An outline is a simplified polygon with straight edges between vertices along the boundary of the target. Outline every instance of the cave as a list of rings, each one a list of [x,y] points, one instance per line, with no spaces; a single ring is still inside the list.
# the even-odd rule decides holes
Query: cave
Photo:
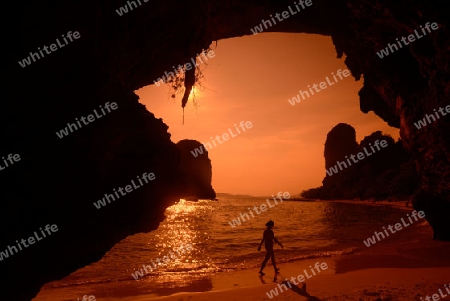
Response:
[[[171,141],[167,125],[141,105],[134,91],[148,85],[174,66],[185,63],[217,41],[253,34],[250,30],[273,14],[284,11],[293,4],[289,1],[224,1],[156,2],[143,0],[118,14],[117,10],[128,3],[120,1],[82,1],[67,3],[21,3],[21,7],[10,11],[18,22],[7,42],[7,65],[4,74],[4,107],[1,112],[3,142],[1,156],[18,154],[21,158],[2,170],[2,241],[5,246],[19,238],[27,237],[43,226],[57,224],[58,231],[52,233],[54,239],[45,239],[30,250],[23,251],[2,262],[3,298],[10,300],[31,300],[45,283],[64,277],[74,271],[100,259],[116,243],[130,235],[155,230],[164,217],[164,210],[183,195],[182,179],[179,171],[180,155],[176,145]],[[343,0],[318,2],[311,0],[312,5],[298,10],[298,15],[264,28],[263,32],[304,33],[331,36],[338,58],[345,56],[345,63],[355,80],[364,79],[364,85],[359,93],[361,112],[372,111],[390,125],[399,128],[404,147],[413,155],[420,178],[420,186],[413,202],[414,209],[423,210],[437,240],[450,240],[450,224],[446,218],[450,213],[450,141],[448,137],[450,121],[444,118],[417,131],[413,124],[437,108],[447,106],[450,92],[448,81],[448,8],[444,2],[426,3],[415,1],[403,1],[399,3]],[[127,202],[92,210],[92,198],[99,199],[107,192],[145,174],[156,174],[155,180],[137,189]],[[427,22],[436,22],[440,28],[413,44],[400,56],[390,55],[380,59],[375,52]],[[54,133],[79,116],[86,116],[94,113],[99,121],[90,125],[88,130],[78,124],[65,136],[55,137]]]

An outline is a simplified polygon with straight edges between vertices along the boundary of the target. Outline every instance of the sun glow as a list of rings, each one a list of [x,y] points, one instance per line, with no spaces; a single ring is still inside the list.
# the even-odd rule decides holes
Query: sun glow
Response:
[[[199,92],[200,92],[198,88],[195,86],[194,85],[189,95],[189,100],[191,100],[195,97],[199,97]]]

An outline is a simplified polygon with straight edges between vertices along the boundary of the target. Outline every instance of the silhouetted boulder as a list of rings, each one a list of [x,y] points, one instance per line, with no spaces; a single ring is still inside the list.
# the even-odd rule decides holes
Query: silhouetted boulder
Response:
[[[358,144],[356,140],[356,132],[354,128],[350,125],[343,123],[339,123],[328,133],[326,138],[324,150],[325,164],[325,168],[327,169],[336,164],[336,161],[340,161],[344,160],[346,156],[350,154],[355,153],[358,147]]]
[[[212,170],[211,161],[208,156],[208,153],[202,144],[195,140],[182,140],[177,143],[177,145],[180,151],[180,166],[183,173],[184,180],[183,197],[202,199],[214,199],[216,196],[215,192],[211,185],[212,177]],[[196,149],[202,151],[201,155]]]
[[[339,161],[345,162],[345,157],[355,153],[358,147],[358,143],[356,141],[356,134],[355,129],[351,126],[344,123],[340,123],[334,127],[327,135],[324,148],[325,165],[326,169],[328,169],[333,166]],[[338,180],[341,177],[332,177],[327,174],[324,180],[323,179],[323,184],[327,186],[335,186],[339,185]]]

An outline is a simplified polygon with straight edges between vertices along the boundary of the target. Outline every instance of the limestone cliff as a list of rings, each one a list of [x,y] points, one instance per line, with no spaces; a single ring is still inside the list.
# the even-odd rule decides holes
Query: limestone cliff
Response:
[[[394,198],[403,199],[410,199],[418,189],[418,178],[411,155],[406,152],[401,141],[395,142],[393,138],[377,131],[366,137],[359,143],[356,142],[356,131],[351,125],[341,123],[334,127],[327,135],[324,154],[326,165],[326,174],[321,187],[310,189],[302,193],[302,197],[324,199],[390,199]]]
[[[336,163],[336,161],[345,159],[345,156],[356,152],[358,145],[356,141],[356,133],[355,129],[351,126],[344,123],[340,123],[334,127],[327,135],[324,149],[325,165],[326,170]]]
[[[214,190],[211,185],[212,177],[212,168],[211,161],[208,156],[208,153],[200,142],[193,140],[186,140],[178,141],[177,145],[180,151],[181,159],[180,165],[183,175],[183,183],[186,187],[183,191],[183,197],[188,197],[198,199],[215,199],[216,195]],[[201,154],[195,151],[197,149],[202,150]]]

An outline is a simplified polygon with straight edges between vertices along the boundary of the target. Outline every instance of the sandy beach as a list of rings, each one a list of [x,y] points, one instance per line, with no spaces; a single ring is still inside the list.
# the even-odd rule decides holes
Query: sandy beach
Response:
[[[305,260],[287,263],[279,265],[281,272],[276,279],[278,283],[293,276],[297,277],[316,263],[326,262],[329,268],[317,275],[306,281],[306,293],[301,290],[300,284],[271,298],[266,293],[279,285],[273,282],[274,273],[270,264],[266,269],[266,276],[259,278],[257,269],[237,272],[233,272],[211,277],[212,290],[200,293],[180,293],[170,296],[150,299],[144,296],[130,298],[125,300],[149,300],[180,301],[194,300],[198,301],[209,300],[311,300],[359,300],[363,301],[392,300],[424,300],[427,295],[431,298],[433,294],[439,294],[439,289],[446,296],[445,284],[450,286],[450,243],[431,240],[431,228],[424,222],[420,222],[394,234],[370,247],[366,247],[362,241],[360,250],[354,254],[335,257],[329,257]],[[450,300],[450,293],[447,297],[439,296],[439,300]],[[405,214],[413,208],[404,206]],[[392,203],[383,202],[392,206]]]

